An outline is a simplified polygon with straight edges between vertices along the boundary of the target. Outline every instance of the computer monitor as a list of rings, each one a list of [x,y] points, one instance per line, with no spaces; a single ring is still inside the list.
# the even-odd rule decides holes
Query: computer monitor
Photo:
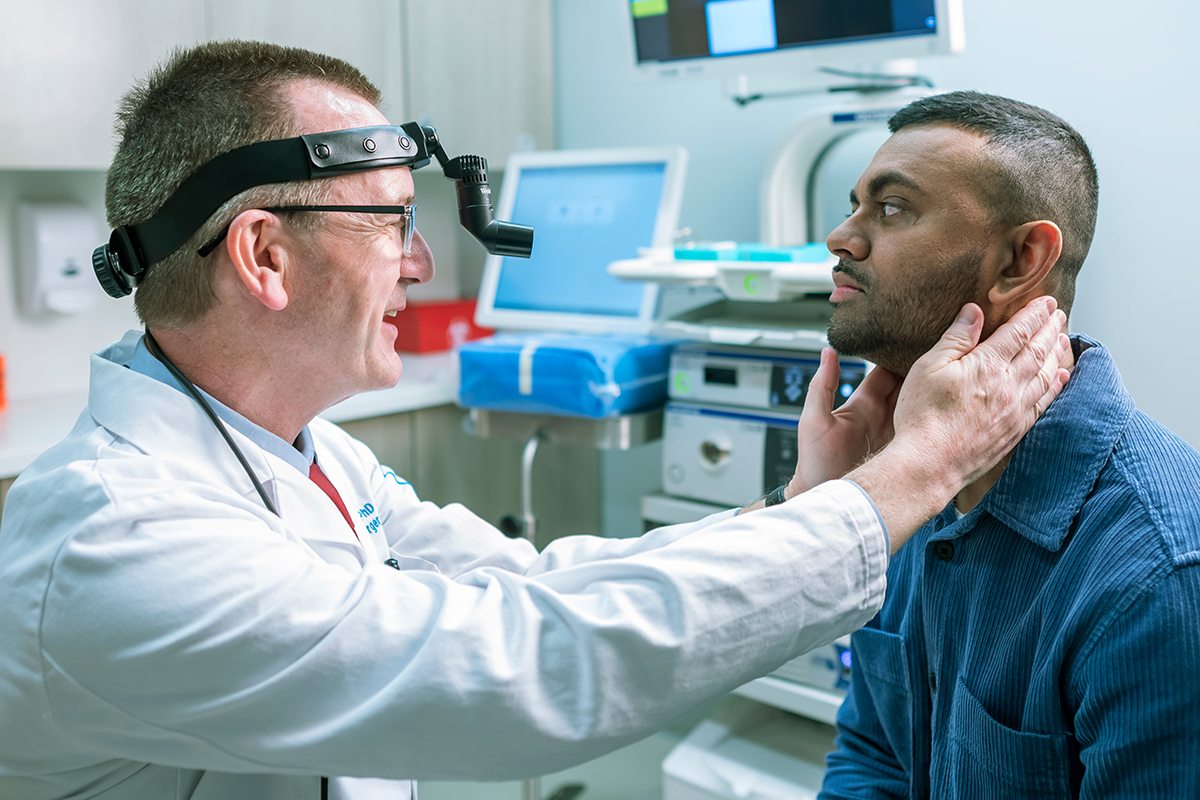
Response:
[[[682,197],[687,157],[684,149],[674,146],[514,153],[506,163],[496,214],[498,218],[535,227],[534,249],[529,259],[500,256],[487,256],[476,311],[476,323],[492,328],[512,330],[547,329],[582,332],[644,332],[650,328],[656,310],[657,288],[656,284],[624,281],[608,275],[607,268],[612,261],[637,257],[639,248],[672,245]]]
[[[962,51],[964,44],[962,0],[785,0],[631,0],[630,8],[638,73],[641,77],[711,76],[781,72],[799,73],[823,66],[863,65]]]

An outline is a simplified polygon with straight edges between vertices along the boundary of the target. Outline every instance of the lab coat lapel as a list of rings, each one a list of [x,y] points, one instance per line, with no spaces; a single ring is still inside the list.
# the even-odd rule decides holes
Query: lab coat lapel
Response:
[[[336,488],[345,505],[353,523],[357,543],[361,544],[365,559],[383,561],[390,557],[385,538],[379,527],[378,512],[369,484],[365,479],[365,474],[346,469],[346,453],[320,429],[320,425],[316,424],[310,427],[318,455],[317,460],[327,477]],[[349,528],[342,519],[342,527],[349,535]]]
[[[294,520],[302,529],[301,535],[307,545],[324,560],[344,567],[357,573],[366,562],[367,554],[335,505],[313,481],[288,465],[282,465],[275,488],[279,498],[279,509],[285,520]],[[327,474],[339,492],[343,491],[337,479]],[[344,499],[349,510],[351,501]]]
[[[149,454],[166,458],[187,459],[200,471],[214,473],[214,479],[232,488],[244,497],[258,497],[253,483],[213,424],[194,400],[176,389],[126,368],[139,334],[131,331],[120,343],[92,356],[89,407],[92,418],[97,424]],[[258,447],[226,426],[264,487],[273,480],[275,472]]]
[[[178,390],[127,368],[140,334],[132,330],[122,341],[92,357],[89,408],[94,422],[146,453],[167,459],[185,460],[197,479],[227,485],[257,506],[262,505],[252,482],[219,432],[196,402]],[[225,426],[279,512],[290,538],[301,540],[322,559],[358,572],[370,555],[357,540],[338,509],[315,483],[288,463],[264,451],[231,426]],[[347,492],[352,486],[344,471],[330,461],[330,479],[343,495],[352,516],[356,513],[359,492]]]

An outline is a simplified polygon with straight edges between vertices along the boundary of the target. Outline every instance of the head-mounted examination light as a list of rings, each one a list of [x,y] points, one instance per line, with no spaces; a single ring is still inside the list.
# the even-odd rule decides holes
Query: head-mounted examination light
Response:
[[[178,250],[227,200],[258,185],[306,180],[403,165],[417,170],[436,158],[446,178],[455,181],[460,222],[492,254],[528,257],[532,252],[533,228],[494,219],[485,158],[471,154],[448,159],[434,128],[410,122],[400,126],[371,126],[255,143],[231,150],[205,163],[192,173],[148,221],[114,230],[108,243],[93,252],[92,265],[104,290],[112,297],[126,297],[143,278],[148,267]]]

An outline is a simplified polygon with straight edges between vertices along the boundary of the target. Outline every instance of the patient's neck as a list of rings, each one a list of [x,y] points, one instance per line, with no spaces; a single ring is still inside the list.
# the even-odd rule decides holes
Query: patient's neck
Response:
[[[975,482],[967,486],[955,496],[954,503],[956,508],[960,513],[965,514],[972,510],[982,499],[987,492],[997,483],[1011,456],[1011,451],[1001,459],[1001,461]]]

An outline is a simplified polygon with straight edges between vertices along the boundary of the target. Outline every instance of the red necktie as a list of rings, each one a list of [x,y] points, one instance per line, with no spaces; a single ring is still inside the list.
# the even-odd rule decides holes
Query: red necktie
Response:
[[[358,539],[358,536],[346,507],[336,489],[314,460],[310,467],[309,476],[312,481],[317,484],[336,506]]]

